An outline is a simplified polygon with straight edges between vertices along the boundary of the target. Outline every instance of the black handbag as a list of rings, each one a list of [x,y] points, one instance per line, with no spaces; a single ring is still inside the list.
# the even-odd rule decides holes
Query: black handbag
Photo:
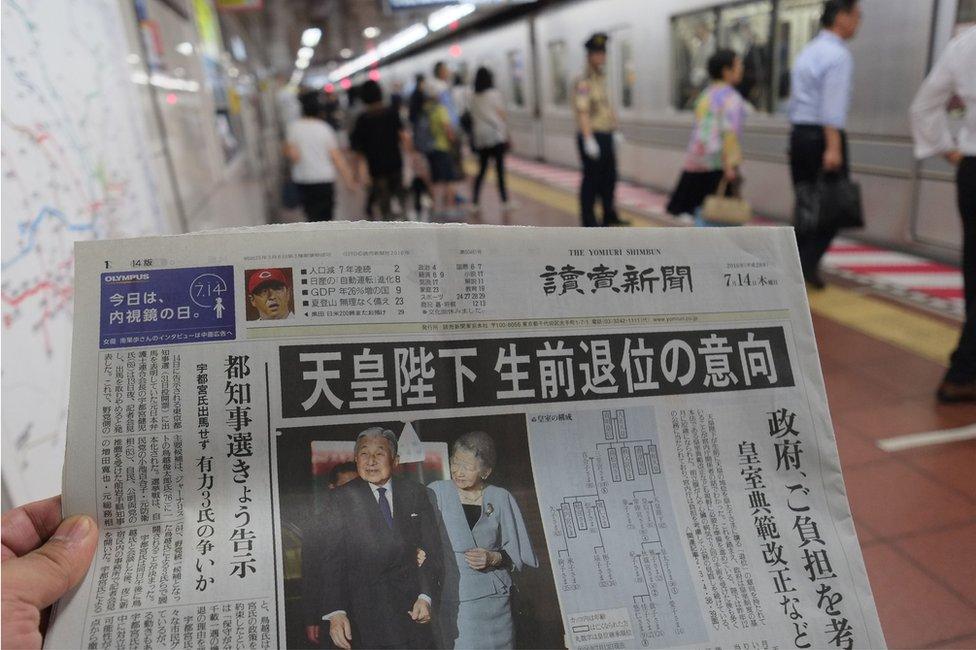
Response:
[[[473,137],[473,117],[470,111],[465,110],[460,116],[459,122],[462,129],[469,137]]]
[[[860,184],[843,177],[837,178],[821,177],[821,201],[820,212],[823,222],[836,229],[851,229],[864,227],[863,211]]]
[[[794,215],[796,231],[805,234],[834,230],[860,228],[864,227],[863,211],[860,184],[843,177],[822,174],[816,180],[798,183],[795,188],[795,204]]]

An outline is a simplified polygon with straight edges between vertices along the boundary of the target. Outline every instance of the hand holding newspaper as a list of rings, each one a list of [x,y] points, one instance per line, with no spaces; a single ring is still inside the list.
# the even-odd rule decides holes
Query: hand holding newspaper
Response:
[[[848,506],[792,231],[785,228],[635,230],[336,224],[267,228],[79,244],[69,432],[64,479],[64,514],[89,513],[101,527],[96,559],[83,583],[59,605],[46,642],[49,647],[313,646],[329,637],[338,647],[803,648],[879,648],[884,642]]]

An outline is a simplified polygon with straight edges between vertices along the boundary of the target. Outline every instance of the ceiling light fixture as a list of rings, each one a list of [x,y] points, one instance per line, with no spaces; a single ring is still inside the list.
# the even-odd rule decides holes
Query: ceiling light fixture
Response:
[[[475,11],[477,7],[471,2],[448,6],[433,12],[428,16],[427,26],[431,32],[435,32],[448,26]]]
[[[381,59],[389,56],[425,38],[429,32],[426,26],[420,23],[416,23],[392,36],[364,54],[343,64],[329,75],[330,81],[335,82],[343,80],[375,64]]]
[[[362,32],[364,37],[368,39],[373,39],[377,37],[381,34],[381,30],[374,26],[368,26]]]
[[[429,30],[422,24],[416,23],[379,44],[377,48],[379,52],[380,57],[385,57],[404,49],[427,36]]]
[[[308,47],[315,47],[320,41],[322,34],[322,30],[318,28],[309,28],[303,31],[301,39],[302,45]]]

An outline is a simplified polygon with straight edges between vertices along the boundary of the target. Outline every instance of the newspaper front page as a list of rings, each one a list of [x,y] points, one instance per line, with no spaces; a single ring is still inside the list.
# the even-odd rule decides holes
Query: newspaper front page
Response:
[[[847,501],[792,229],[549,229],[455,226],[334,225],[273,228],[78,244],[76,309],[64,502],[65,514],[90,513],[102,530],[96,558],[83,584],[59,604],[47,640],[48,647],[267,647],[786,648],[880,648],[884,642]]]

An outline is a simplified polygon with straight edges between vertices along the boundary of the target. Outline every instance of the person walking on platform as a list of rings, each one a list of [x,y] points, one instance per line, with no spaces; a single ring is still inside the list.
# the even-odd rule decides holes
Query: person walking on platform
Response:
[[[382,220],[389,221],[398,216],[405,217],[407,206],[407,193],[403,185],[403,157],[400,151],[408,151],[410,147],[410,138],[397,110],[383,103],[382,89],[376,81],[368,80],[361,87],[361,97],[367,108],[359,115],[350,135],[351,148],[357,154],[359,178],[369,178],[369,192],[378,206]],[[398,212],[394,212],[392,205],[394,198],[398,205]]]
[[[587,66],[583,75],[574,81],[574,106],[578,129],[577,144],[582,164],[583,172],[580,190],[580,205],[582,224],[584,227],[626,225],[618,216],[614,204],[614,195],[617,178],[617,168],[615,148],[622,138],[617,130],[617,119],[610,102],[605,73],[607,34],[595,33],[583,44],[587,51]],[[601,199],[603,214],[602,225],[597,222],[594,209],[597,196]]]
[[[431,141],[426,153],[431,179],[431,190],[433,201],[433,216],[442,220],[453,220],[458,218],[456,207],[456,193],[454,184],[457,179],[456,170],[452,156],[453,148],[458,139],[458,134],[452,125],[447,107],[434,96],[428,96],[424,108],[424,114]]]
[[[472,141],[473,147],[479,158],[479,171],[473,182],[472,201],[476,212],[479,208],[479,202],[482,186],[490,161],[494,160],[496,172],[498,192],[503,204],[503,212],[508,213],[511,209],[505,183],[505,173],[504,160],[508,147],[508,130],[504,97],[494,86],[493,75],[487,67],[480,67],[476,72],[474,86],[474,94],[469,101],[469,108],[472,121]]]
[[[844,178],[849,177],[849,158],[845,127],[850,104],[854,63],[846,42],[855,36],[862,18],[858,0],[826,0],[821,20],[822,31],[798,54],[791,75],[791,96],[789,106],[789,116],[792,127],[790,138],[790,168],[793,185],[814,182],[822,175],[839,175]],[[819,274],[819,265],[837,232],[837,228],[821,224],[812,231],[797,232],[797,241],[804,278],[810,286],[820,289],[825,285]]]
[[[735,86],[742,80],[744,67],[742,59],[732,50],[722,49],[711,56],[707,64],[711,83],[699,96],[695,103],[695,123],[686,154],[683,172],[667,206],[667,212],[687,224],[693,223],[693,217],[701,217],[700,209],[707,196],[716,194],[724,181],[725,195],[732,196],[740,179],[739,170],[742,160],[740,140],[746,113],[746,102]]]
[[[430,125],[426,115],[425,106],[427,100],[426,95],[426,83],[424,74],[416,74],[414,88],[408,99],[408,118],[412,135],[412,149],[409,159],[409,167],[412,179],[408,187],[413,195],[414,217],[418,220],[424,221],[424,198],[431,205],[432,199],[430,174],[426,160],[426,155],[433,145],[433,138],[430,132]]]
[[[952,356],[949,369],[936,394],[941,402],[976,402],[976,65],[976,27],[969,27],[950,42],[917,93],[911,108],[912,129],[915,142],[915,154],[919,159],[939,154],[956,167],[958,209],[962,219],[964,292],[966,314],[958,346]],[[949,127],[947,108],[964,110],[964,125],[955,139]]]
[[[287,128],[284,150],[285,157],[290,161],[292,180],[298,188],[302,204],[308,221],[332,221],[335,201],[334,183],[338,173],[349,190],[356,190],[356,185],[334,130],[321,116],[321,106],[318,92],[307,92],[299,97],[302,110],[302,117],[291,122]]]

